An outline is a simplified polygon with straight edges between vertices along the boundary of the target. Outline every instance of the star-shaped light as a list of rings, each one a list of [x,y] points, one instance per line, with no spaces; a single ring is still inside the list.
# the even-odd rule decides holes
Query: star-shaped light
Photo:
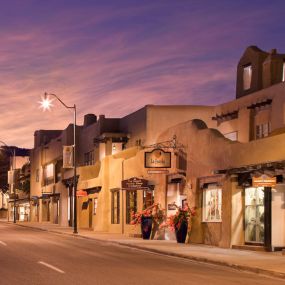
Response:
[[[53,99],[50,99],[46,93],[43,98],[42,96],[42,100],[38,103],[40,104],[40,108],[44,109],[42,110],[45,111],[47,110],[50,111],[50,110],[53,105],[52,103]]]

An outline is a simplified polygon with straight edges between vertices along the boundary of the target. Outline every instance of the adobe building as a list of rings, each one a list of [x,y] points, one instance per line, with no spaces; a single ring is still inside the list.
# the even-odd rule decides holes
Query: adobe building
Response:
[[[140,234],[140,229],[130,224],[130,213],[156,202],[160,203],[167,211],[167,216],[175,212],[170,206],[174,202],[181,206],[186,202],[198,208],[198,215],[193,219],[192,242],[203,243],[223,247],[235,247],[277,250],[285,247],[284,173],[285,103],[284,67],[285,55],[279,54],[274,50],[268,53],[253,46],[246,49],[238,64],[237,71],[237,87],[236,100],[216,106],[159,106],[149,105],[121,119],[106,119],[103,115],[97,119],[85,119],[91,123],[78,126],[79,161],[78,174],[78,228],[88,228],[98,231],[136,235]],[[61,175],[57,183],[55,177],[59,177],[55,166],[62,158],[62,146],[68,143],[61,138],[67,129],[60,133],[41,147],[46,149],[45,160],[38,161],[32,169],[45,168],[45,165],[53,164],[50,189],[59,196],[59,222],[64,225],[68,223],[68,207],[71,198],[68,194],[72,187],[72,173],[59,167]],[[39,184],[37,190],[38,199],[43,201],[43,185]],[[34,153],[41,150],[36,143]],[[164,238],[174,238],[170,234]]]
[[[92,213],[96,207],[96,197],[102,186],[100,184],[93,188],[93,183],[87,180],[96,178],[101,168],[102,160],[106,157],[119,153],[124,150],[133,147],[137,147],[155,142],[157,137],[160,132],[183,121],[192,119],[198,116],[214,126],[214,122],[210,119],[214,114],[214,108],[205,106],[201,107],[197,106],[158,106],[148,105],[137,111],[122,118],[106,118],[102,114],[98,118],[93,114],[87,114],[84,118],[84,124],[81,126],[76,126],[76,143],[77,153],[76,160],[78,180],[79,178],[78,190],[86,190],[83,195],[87,195],[88,203],[84,203],[83,208],[78,210],[79,215],[88,216],[87,221],[81,223],[81,227],[88,228],[94,228],[93,215],[87,213]],[[31,221],[58,223],[63,226],[72,226],[73,216],[73,197],[72,193],[73,185],[73,169],[63,169],[63,146],[69,146],[73,145],[73,125],[69,125],[65,130],[39,130],[35,132],[34,143],[34,147],[31,154]],[[83,181],[87,186],[82,188],[79,181]],[[82,193],[78,192],[79,201]]]

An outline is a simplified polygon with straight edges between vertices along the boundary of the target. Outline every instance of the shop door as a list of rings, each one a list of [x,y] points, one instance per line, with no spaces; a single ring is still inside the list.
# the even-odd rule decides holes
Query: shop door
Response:
[[[264,236],[265,229],[264,216],[265,212],[264,201],[264,187],[250,187],[245,189],[245,243],[256,244],[263,245],[265,240],[265,234]]]

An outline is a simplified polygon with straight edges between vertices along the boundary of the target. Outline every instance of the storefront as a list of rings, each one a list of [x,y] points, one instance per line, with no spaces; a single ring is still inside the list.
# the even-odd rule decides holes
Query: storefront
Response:
[[[268,251],[275,251],[285,248],[285,209],[284,205],[285,197],[285,185],[283,181],[283,175],[281,174],[284,170],[274,168],[269,169],[263,168],[262,171],[252,171],[239,174],[239,187],[242,187],[243,195],[244,199],[242,200],[243,206],[244,234],[244,246],[253,249],[263,248]],[[267,175],[266,173],[270,173],[272,175]],[[275,175],[277,171],[279,175]]]

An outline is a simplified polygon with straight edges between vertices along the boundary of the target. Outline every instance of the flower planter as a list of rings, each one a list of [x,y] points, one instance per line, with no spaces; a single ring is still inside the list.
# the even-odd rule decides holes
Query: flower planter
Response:
[[[152,228],[152,217],[143,217],[142,215],[141,222],[141,230],[143,239],[150,239],[151,232]]]
[[[188,222],[186,220],[182,220],[181,223],[175,225],[175,231],[177,243],[185,243],[186,238],[188,229]]]

